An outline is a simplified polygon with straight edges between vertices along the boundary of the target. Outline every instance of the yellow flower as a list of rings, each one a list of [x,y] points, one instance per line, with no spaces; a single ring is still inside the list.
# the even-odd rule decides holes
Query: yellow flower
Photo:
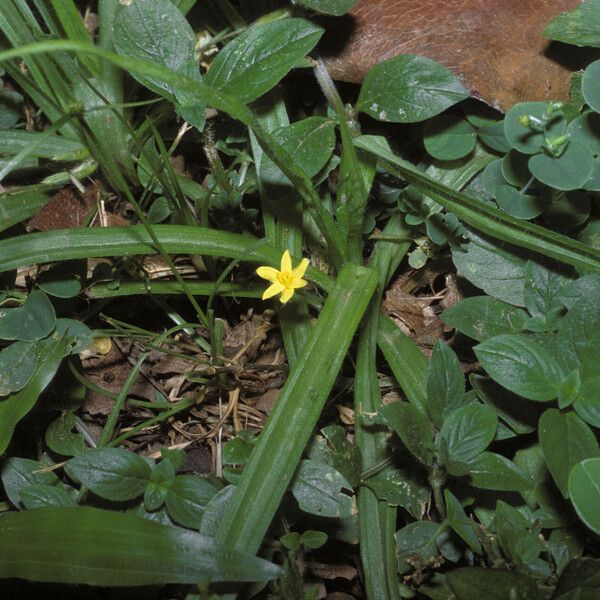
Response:
[[[305,286],[308,282],[302,278],[310,261],[304,257],[296,268],[292,269],[292,265],[290,253],[286,250],[283,254],[281,260],[280,270],[267,266],[261,266],[255,271],[260,277],[271,282],[271,284],[263,294],[262,299],[265,300],[281,293],[280,300],[283,303],[288,302],[294,294],[295,290]]]

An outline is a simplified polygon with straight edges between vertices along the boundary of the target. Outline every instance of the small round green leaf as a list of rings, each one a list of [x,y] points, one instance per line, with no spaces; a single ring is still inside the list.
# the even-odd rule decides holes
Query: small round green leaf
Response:
[[[600,60],[596,60],[589,65],[584,71],[582,83],[582,93],[587,104],[596,112],[600,112]]]
[[[534,218],[543,213],[548,204],[547,199],[543,197],[529,194],[524,194],[517,189],[508,185],[498,186],[495,198],[498,206],[509,214],[517,218],[526,220]]]
[[[477,133],[481,142],[494,151],[501,153],[505,153],[509,151],[511,147],[506,138],[504,131],[504,124],[502,120],[498,122],[478,129]]]
[[[426,57],[409,54],[405,54],[390,59],[376,65],[368,72],[362,85],[356,107],[358,111],[363,112],[375,119],[385,122],[407,123],[423,121],[439,114],[451,106],[468,97],[468,92],[453,73],[438,63]]]
[[[49,269],[41,273],[36,282],[39,288],[51,296],[62,298],[71,298],[77,296],[81,290],[81,282],[80,278],[84,275],[86,261],[66,261],[51,265]]]
[[[512,149],[511,151],[506,154],[502,160],[502,173],[506,182],[514,186],[522,187],[529,183],[531,176],[528,166],[528,162],[529,156]],[[536,182],[539,187],[539,183]]]
[[[596,533],[600,535],[600,458],[590,458],[580,462],[573,467],[570,473],[568,484],[571,501],[579,517],[583,522],[588,527]]]
[[[531,157],[528,164],[531,173],[540,181],[550,187],[561,190],[572,190],[582,188],[591,177],[594,169],[594,165],[592,152],[587,144],[574,138],[568,142],[565,151],[558,157],[554,157],[545,153],[541,153]]]
[[[544,119],[549,104],[544,102],[526,102],[515,105],[508,111],[504,120],[504,132],[507,140],[511,147],[524,154],[535,154],[541,151],[545,140],[544,132],[535,132],[528,126],[522,124],[522,119],[531,116],[538,119]],[[566,120],[562,114],[556,113],[549,122],[546,131],[546,136],[550,139],[554,139],[564,134],[566,129]]]
[[[328,537],[326,533],[319,531],[311,530],[307,530],[302,534],[301,539],[301,544],[305,547],[309,549],[317,549],[323,546],[327,541]]]
[[[427,121],[424,128],[423,135],[424,146],[428,153],[433,157],[440,160],[453,160],[463,158],[469,154],[474,150],[476,142],[476,132],[469,122],[459,117],[452,115],[440,115]]]
[[[569,123],[567,130],[570,139],[577,139],[586,143],[596,158],[600,153],[600,114],[592,111],[588,111],[575,119]]]

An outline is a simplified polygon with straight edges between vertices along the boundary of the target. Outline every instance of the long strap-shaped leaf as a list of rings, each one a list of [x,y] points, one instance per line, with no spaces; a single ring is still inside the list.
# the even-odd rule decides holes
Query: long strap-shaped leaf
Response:
[[[362,136],[354,140],[355,145],[377,156],[380,160],[380,164],[393,174],[407,181],[424,192],[434,200],[452,212],[459,218],[476,229],[495,238],[520,246],[583,270],[600,270],[600,250],[585,245],[532,223],[515,218],[504,212],[494,208],[440,183],[418,170],[415,166],[393,154],[384,138],[377,136]]]
[[[139,586],[172,583],[196,583],[202,581],[265,581],[279,576],[282,569],[265,560],[216,546],[213,539],[185,529],[168,526],[128,514],[87,507],[66,508],[50,507],[9,514],[0,518],[0,578],[24,578],[35,581],[56,582],[102,586]]]
[[[28,234],[0,240],[0,273],[11,270],[40,263],[80,258],[128,256],[153,254],[157,251],[149,234],[142,225],[128,227],[78,228]],[[256,246],[257,239],[253,236],[231,233],[213,229],[178,225],[153,225],[153,231],[166,252],[176,254],[193,254],[233,258],[244,256],[244,260],[278,266],[281,255],[280,251],[264,245]],[[316,269],[310,267],[305,276],[326,291],[332,288],[332,279]]]
[[[377,276],[373,270],[354,265],[348,265],[342,269],[301,353],[292,369],[246,467],[231,503],[226,511],[216,540],[224,546],[251,553],[257,551],[294,473],[333,385],[348,348],[377,283]]]

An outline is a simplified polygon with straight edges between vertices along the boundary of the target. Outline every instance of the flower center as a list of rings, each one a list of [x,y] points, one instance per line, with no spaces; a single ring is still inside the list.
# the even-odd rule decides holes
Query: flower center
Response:
[[[282,285],[286,287],[286,288],[291,286],[293,280],[293,276],[292,272],[279,272],[278,276],[278,280]]]

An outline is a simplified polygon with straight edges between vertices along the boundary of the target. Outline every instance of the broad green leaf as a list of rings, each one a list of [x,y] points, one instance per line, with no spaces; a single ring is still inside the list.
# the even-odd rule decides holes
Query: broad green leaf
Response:
[[[462,404],[464,396],[464,376],[457,357],[453,350],[445,343],[438,341],[434,347],[432,356],[428,366],[427,375],[427,411],[434,424],[439,428],[442,424],[445,416]]]
[[[112,448],[91,449],[69,461],[65,466],[65,470],[68,475],[89,489],[97,495],[108,500],[119,501],[124,501],[136,498],[142,494],[150,482],[151,474],[151,469],[147,461],[138,455],[123,449]]]
[[[162,460],[158,465],[153,466],[150,478],[150,482],[144,491],[144,496],[143,500],[144,506],[147,511],[154,511],[159,509],[165,501],[170,487],[173,483],[175,479],[175,468],[172,462],[168,460]]]
[[[441,316],[443,321],[455,328],[462,333],[480,342],[492,337],[503,334],[515,334],[520,333],[527,318],[527,314],[521,309],[489,296],[477,296],[464,299],[444,310]]]
[[[0,396],[5,396],[18,391],[25,387],[33,375],[38,366],[40,359],[40,348],[34,343],[30,343],[17,341],[0,351]]]
[[[569,498],[568,482],[570,473],[574,466],[583,460],[600,456],[600,448],[592,430],[574,413],[562,413],[555,409],[548,409],[542,416],[539,423],[539,441],[543,451],[547,466],[557,486],[564,497]]]
[[[167,510],[172,519],[181,525],[193,529],[199,529],[206,506],[210,500],[218,491],[208,482],[194,475],[178,475],[169,489],[165,501]]]
[[[511,563],[521,567],[529,567],[538,557],[544,548],[544,543],[540,540],[539,533],[518,509],[502,501],[498,501],[496,509],[496,526],[499,542],[503,552]]]
[[[11,395],[0,403],[0,453],[4,452],[10,442],[16,424],[32,409],[40,395],[52,380],[58,369],[63,358],[70,350],[67,339],[51,336],[44,344],[42,355],[39,365],[29,382],[22,390]]]
[[[544,31],[544,36],[549,39],[579,46],[585,46],[600,47],[600,0],[587,0],[583,2],[572,11],[563,13],[554,18],[546,27]]]
[[[350,10],[356,4],[357,0],[293,0],[293,3],[321,13],[337,16],[342,16]]]
[[[362,459],[360,450],[356,444],[351,442],[348,438],[347,430],[342,426],[333,424],[325,427],[321,431],[321,435],[316,436],[308,451],[308,458],[313,460],[331,465],[335,469],[354,487],[359,484],[362,471]]]
[[[556,564],[556,573],[560,576],[570,562],[572,563],[571,567],[579,561],[576,560],[581,557],[585,548],[585,542],[581,531],[570,528],[560,528],[552,530],[548,540],[548,547],[553,559]],[[591,574],[593,579],[598,576],[598,565],[596,564]],[[578,576],[576,586],[583,583],[587,578]],[[561,584],[565,584],[571,579],[568,577],[559,581],[559,589]],[[595,592],[600,582],[594,584],[594,590]],[[591,563],[594,564],[594,559],[591,559]]]
[[[576,464],[571,470],[568,481],[568,489],[569,495],[577,513],[581,520],[591,529],[596,533],[600,535],[600,458],[594,457],[582,461]]]
[[[11,502],[16,508],[22,508],[22,502],[20,494],[22,490],[34,484],[53,485],[61,484],[58,478],[53,471],[45,470],[48,465],[28,459],[15,457],[10,457],[2,464],[1,477],[4,491]]]
[[[194,584],[202,581],[265,581],[279,576],[282,569],[266,561],[216,546],[213,539],[188,531],[155,523],[132,515],[87,507],[71,508],[44,508],[5,515],[0,521],[0,578],[17,577],[37,581],[55,582],[101,586],[145,586],[172,583]]]
[[[502,420],[518,435],[530,433],[536,429],[539,418],[544,406],[532,401],[528,401],[510,392],[488,377],[473,374],[468,378],[478,397],[495,411]]]
[[[474,149],[476,144],[476,131],[467,121],[459,117],[452,115],[440,115],[427,121],[424,127],[423,138],[425,148],[430,155],[436,159],[445,161],[461,159],[471,153]]]
[[[423,473],[419,471],[415,464],[396,468],[389,468],[365,481],[365,485],[371,489],[379,500],[384,500],[389,506],[401,506],[417,519],[421,516],[423,502],[427,502],[430,497],[430,487]]]
[[[484,405],[476,403],[471,403],[455,410],[445,418],[438,437],[436,441],[438,445],[445,444],[451,461],[462,462],[469,461],[483,452],[494,438],[497,427],[497,416],[492,409]]]
[[[397,551],[398,571],[400,574],[412,571],[413,558],[415,555],[420,558],[425,562],[433,558],[439,554],[438,541],[442,536],[445,526],[431,521],[416,521],[405,526],[395,533],[395,538]]]
[[[231,503],[236,490],[236,485],[229,485],[217,492],[207,503],[202,520],[200,529],[200,533],[212,537],[216,537],[228,507]]]
[[[467,233],[468,242],[465,246],[452,248],[452,259],[459,273],[491,296],[514,306],[524,306],[524,275],[527,253],[520,248],[500,243],[486,236],[481,235],[470,229]]]
[[[363,82],[356,107],[358,111],[366,113],[373,118],[384,122],[407,123],[423,121],[437,115],[458,102],[467,98],[469,94],[456,76],[443,66],[429,58],[409,54],[405,54],[387,60],[374,66],[367,74]]]
[[[64,456],[73,456],[81,454],[85,450],[85,446],[83,436],[80,432],[74,432],[76,424],[76,419],[74,414],[70,412],[65,412],[53,421],[48,427],[45,434],[45,442],[52,451]]]
[[[315,176],[325,165],[330,158],[335,146],[335,134],[332,120],[322,117],[309,117],[286,126],[272,130],[273,137],[296,158],[297,162],[309,177]],[[260,174],[263,179],[270,181],[280,179],[282,173],[278,168],[268,157],[264,156],[261,162]]]
[[[292,18],[254,25],[239,35],[222,49],[213,61],[205,79],[207,84],[223,92],[235,95],[239,101],[247,103],[259,97],[273,87],[313,49],[323,33],[323,29],[303,19]]]
[[[19,340],[25,342],[34,342],[46,337],[54,330],[56,319],[54,309],[45,293],[35,290],[28,296],[22,307],[3,309],[0,313],[0,339],[11,340]]]
[[[331,466],[310,460],[302,461],[291,485],[291,490],[301,510],[321,517],[338,518],[345,518],[350,516],[356,511],[354,499],[342,491],[351,489],[349,484],[342,475]]]
[[[66,318],[58,318],[56,321],[56,327],[55,331],[57,335],[63,336],[72,342],[71,354],[77,354],[82,352],[90,346],[93,336],[92,332],[86,324],[78,320]]]
[[[482,554],[482,547],[477,536],[473,521],[468,518],[462,506],[457,498],[448,489],[444,489],[444,495],[446,510],[446,521],[451,528],[464,540],[472,551],[478,554]]]
[[[482,598],[489,600],[540,600],[540,592],[535,580],[523,574],[507,570],[478,567],[456,569],[445,574],[447,580],[457,600],[474,600]]]
[[[588,557],[576,558],[568,563],[558,581],[553,599],[558,600],[596,600],[600,586],[600,560],[596,558]],[[587,0],[587,2],[592,2],[592,0]]]
[[[238,465],[242,465],[246,463],[250,456],[256,440],[255,435],[250,431],[245,430],[240,432],[236,437],[230,440],[224,445],[223,452],[223,460],[224,464]]]
[[[179,9],[168,0],[135,0],[135,2],[119,5],[113,25],[113,43],[119,54],[145,60],[167,68],[173,72],[196,81],[201,81],[199,67],[195,59],[195,33]],[[141,83],[159,94],[177,102],[185,119],[201,129],[204,123],[204,103],[198,98],[167,83],[163,79],[133,74]]]
[[[490,452],[484,452],[468,462],[468,469],[469,483],[475,487],[489,490],[502,491],[516,491],[520,492],[525,491],[532,490],[534,486],[532,481],[522,469],[502,455]]]
[[[580,418],[596,428],[600,428],[600,376],[585,379],[582,383],[579,389],[579,393],[573,405],[573,407]]]
[[[433,458],[432,446],[433,442],[433,431],[430,423],[428,419],[425,415],[412,405],[406,402],[395,402],[384,406],[381,410],[381,413],[387,423],[395,432],[400,438],[405,446],[413,455],[417,460],[426,465],[431,465]]]
[[[560,342],[560,359],[568,372],[578,367],[583,382],[598,375],[597,366],[597,351],[600,340],[600,297],[593,295],[584,298],[571,307],[566,316],[561,320],[558,331]]]
[[[64,489],[57,486],[41,483],[34,483],[21,490],[20,495],[23,504],[26,509],[35,509],[49,506],[70,507],[76,507],[77,503],[72,495],[71,495]]]
[[[554,311],[559,310],[563,306],[560,298],[560,294],[563,287],[572,281],[559,273],[533,261],[528,261],[525,270],[524,295],[525,303],[527,309],[532,316],[538,316],[543,317]]]
[[[528,399],[542,402],[552,400],[558,396],[559,387],[563,377],[560,367],[550,352],[539,343],[525,336],[507,334],[490,338],[474,347],[474,351],[481,365],[494,380],[509,390]]]

